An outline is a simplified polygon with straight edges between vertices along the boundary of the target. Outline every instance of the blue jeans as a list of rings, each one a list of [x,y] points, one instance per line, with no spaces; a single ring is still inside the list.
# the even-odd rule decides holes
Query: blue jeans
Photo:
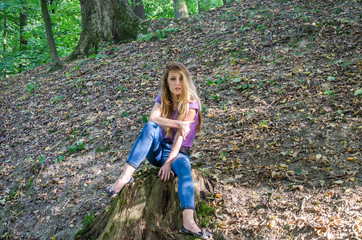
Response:
[[[138,137],[126,162],[130,165],[137,169],[145,157],[153,166],[162,167],[171,152],[172,145],[164,142],[161,136],[161,130],[159,125],[154,122],[147,122],[142,131]],[[194,209],[194,186],[192,177],[190,160],[189,156],[180,152],[178,154],[171,164],[171,168],[178,178],[178,192],[182,211],[185,209]]]

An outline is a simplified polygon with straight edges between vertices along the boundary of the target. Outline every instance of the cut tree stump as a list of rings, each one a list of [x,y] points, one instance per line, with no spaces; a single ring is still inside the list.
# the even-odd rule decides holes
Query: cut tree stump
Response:
[[[177,177],[167,182],[163,182],[157,175],[157,169],[152,169],[142,173],[139,177],[135,177],[135,182],[126,186],[120,194],[114,201],[111,207],[98,216],[93,222],[76,234],[75,239],[121,240],[138,239],[160,240],[165,239],[188,239],[183,235],[179,234],[179,230],[182,225],[182,217],[180,203],[177,190]],[[198,171],[192,170],[195,192],[195,206],[203,199],[213,193],[213,184]]]

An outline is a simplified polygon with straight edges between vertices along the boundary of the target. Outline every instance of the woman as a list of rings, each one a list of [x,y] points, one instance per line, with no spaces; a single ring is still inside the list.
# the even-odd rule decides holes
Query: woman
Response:
[[[191,174],[190,153],[190,149],[192,145],[197,131],[201,131],[202,119],[200,111],[200,101],[193,83],[189,72],[183,64],[176,62],[171,62],[166,65],[166,71],[163,78],[162,91],[156,99],[150,118],[151,121],[146,124],[134,145],[122,173],[118,179],[113,185],[106,188],[107,194],[112,197],[117,196],[125,185],[133,180],[132,175],[145,157],[154,166],[161,167],[158,174],[162,181],[167,181],[176,174],[178,177],[178,191],[181,204],[183,220],[182,233],[191,234],[201,239],[205,239],[210,238],[211,234],[200,229],[196,224],[194,218],[194,188]]]

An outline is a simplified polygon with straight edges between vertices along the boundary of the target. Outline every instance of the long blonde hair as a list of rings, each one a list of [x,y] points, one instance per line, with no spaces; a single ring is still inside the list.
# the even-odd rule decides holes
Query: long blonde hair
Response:
[[[190,72],[188,70],[183,64],[176,62],[171,62],[166,64],[166,71],[163,78],[162,88],[161,103],[161,117],[172,119],[173,105],[172,95],[169,89],[168,84],[168,76],[170,71],[175,71],[179,72],[182,76],[182,85],[183,89],[182,93],[178,96],[177,105],[178,114],[177,119],[181,121],[185,118],[189,110],[189,103],[197,101],[199,106],[198,115],[198,121],[197,132],[200,132],[203,120],[201,113],[201,103],[199,98],[197,94],[196,88],[191,78]],[[166,136],[172,136],[172,128],[166,128]]]

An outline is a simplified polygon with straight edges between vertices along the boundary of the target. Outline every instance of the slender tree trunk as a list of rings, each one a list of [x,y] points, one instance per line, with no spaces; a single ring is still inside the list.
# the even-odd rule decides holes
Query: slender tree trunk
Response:
[[[68,58],[69,61],[76,58],[79,56],[87,56],[93,53],[89,50],[97,51],[98,46],[102,43],[107,42],[119,43],[131,41],[136,39],[141,27],[141,20],[134,14],[129,5],[127,0],[80,0],[82,20],[82,30],[78,44],[72,53]]]
[[[54,71],[58,69],[62,68],[62,65],[58,55],[57,52],[56,48],[53,34],[51,25],[51,21],[48,10],[46,0],[41,0],[41,8],[43,19],[45,23],[46,32],[48,43],[52,61],[52,66],[51,71]]]
[[[19,30],[20,38],[20,51],[22,51],[26,50],[26,47],[28,43],[24,36],[24,29],[27,25],[28,12],[27,11],[27,5],[26,1],[22,0],[20,4],[24,7],[20,10],[20,28],[19,26],[20,32]],[[21,72],[23,67],[21,63],[19,66],[19,72]]]
[[[5,58],[6,55],[6,27],[7,29],[6,20],[6,8],[4,8],[4,24],[3,39],[3,52]],[[6,66],[5,66],[3,71],[4,77],[5,79],[6,77]]]
[[[141,19],[146,19],[145,11],[144,10],[144,6],[142,0],[131,0],[131,7],[136,16],[137,16]]]
[[[6,27],[7,29],[6,20],[6,11],[4,8],[4,24],[3,39],[3,50],[5,56],[6,53]]]
[[[175,16],[177,18],[188,18],[189,16],[186,4],[184,1],[185,0],[173,0],[174,4]]]
[[[22,2],[24,5],[20,12],[20,50],[24,50],[24,46],[27,45],[27,41],[24,37],[24,29],[27,25],[27,20],[28,16],[26,2],[22,1]]]
[[[53,4],[54,0],[50,0],[49,3],[50,8]],[[55,10],[56,9],[52,8],[52,13],[55,14]]]

